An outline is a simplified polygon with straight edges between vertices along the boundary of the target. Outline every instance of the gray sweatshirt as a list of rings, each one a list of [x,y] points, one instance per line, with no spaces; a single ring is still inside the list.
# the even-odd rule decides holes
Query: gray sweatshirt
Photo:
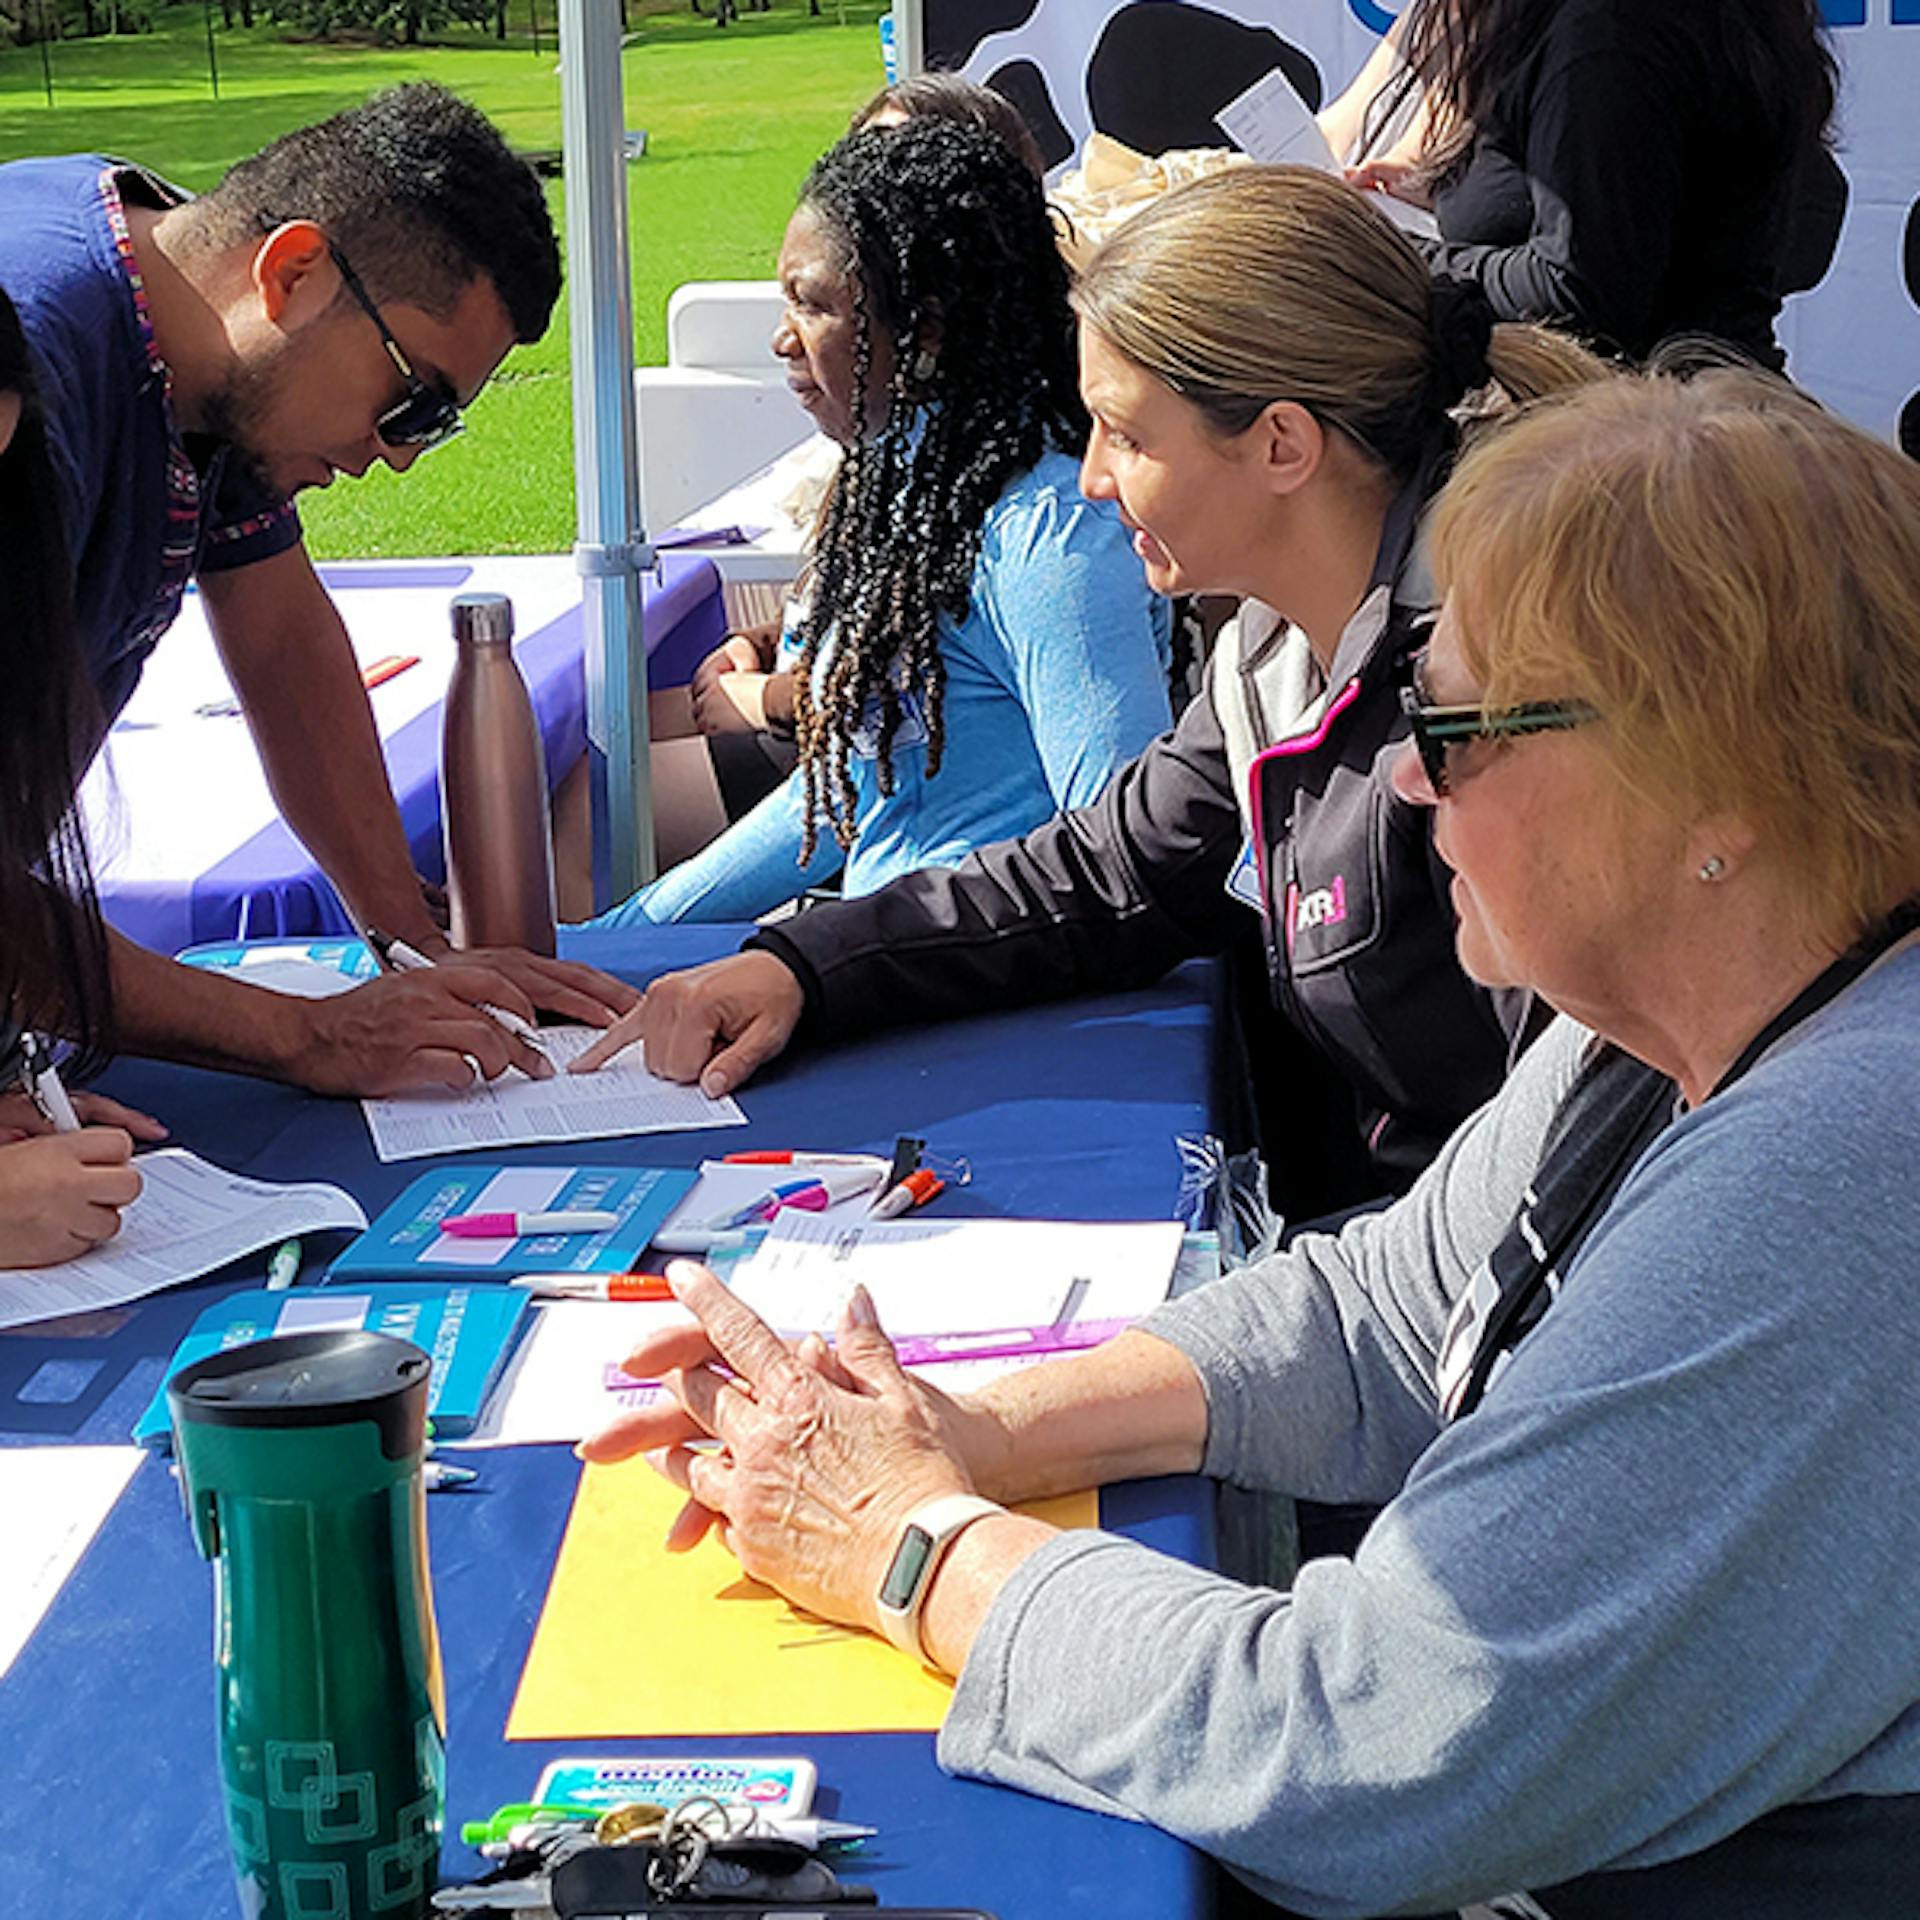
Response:
[[[1912,1492],[1920,1447],[1920,953],[1911,941],[1649,1147],[1568,1267],[1556,1302],[1464,1420],[1443,1426],[1436,1410],[1434,1360],[1450,1307],[1510,1222],[1590,1037],[1563,1020],[1399,1204],[1165,1307],[1147,1325],[1194,1360],[1209,1400],[1208,1474],[1325,1500],[1390,1500],[1356,1557],[1310,1562],[1290,1592],[1251,1589],[1097,1531],[1060,1535],[1010,1578],[977,1639],[939,1743],[945,1766],[1104,1811],[1145,1818],[1217,1855],[1274,1901],[1320,1917],[1416,1912],[1696,1853],[1788,1802],[1920,1793],[1920,1501]]]

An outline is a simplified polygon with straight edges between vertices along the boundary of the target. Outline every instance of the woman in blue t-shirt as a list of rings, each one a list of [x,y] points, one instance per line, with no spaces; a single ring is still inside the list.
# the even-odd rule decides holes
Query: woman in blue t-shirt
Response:
[[[1094,798],[1112,773],[1167,724],[1167,606],[1152,593],[1118,513],[1080,497],[1076,478],[1088,422],[1078,395],[1067,278],[1038,182],[1001,141],[968,126],[920,121],[851,133],[816,164],[788,230],[779,267],[788,309],[773,342],[799,403],[846,452],[823,511],[813,564],[789,632],[799,764],[786,783],[711,845],[612,911],[599,924],[751,918],[842,872],[847,893],[864,893],[915,867],[944,863]]]

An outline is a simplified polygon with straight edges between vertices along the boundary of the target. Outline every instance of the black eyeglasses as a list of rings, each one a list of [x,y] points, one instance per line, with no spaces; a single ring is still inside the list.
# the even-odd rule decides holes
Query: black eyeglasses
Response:
[[[1451,793],[1449,749],[1478,740],[1511,739],[1541,732],[1570,730],[1597,720],[1598,711],[1586,703],[1570,701],[1531,702],[1504,709],[1491,709],[1479,704],[1433,704],[1426,695],[1422,655],[1413,654],[1403,664],[1400,698],[1427,781],[1436,798]]]
[[[378,416],[374,426],[378,438],[388,446],[428,449],[442,444],[463,430],[460,405],[446,386],[422,380],[391,332],[379,310],[340,249],[329,240],[329,252],[349,292],[377,328],[389,358],[407,385],[403,398]]]

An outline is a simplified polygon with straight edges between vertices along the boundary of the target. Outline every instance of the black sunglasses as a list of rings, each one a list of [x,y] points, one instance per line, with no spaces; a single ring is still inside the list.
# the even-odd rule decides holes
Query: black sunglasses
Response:
[[[389,358],[407,385],[402,399],[380,414],[375,423],[376,436],[388,446],[428,449],[443,444],[461,431],[464,424],[458,402],[444,385],[423,381],[394,337],[379,310],[340,249],[329,240],[329,252],[349,292],[377,328]]]
[[[1400,698],[1428,785],[1436,797],[1446,797],[1451,791],[1449,749],[1478,740],[1510,739],[1543,732],[1571,730],[1599,719],[1598,711],[1584,702],[1568,701],[1531,702],[1504,709],[1491,709],[1479,704],[1433,704],[1426,695],[1422,653],[1410,654],[1402,664]]]

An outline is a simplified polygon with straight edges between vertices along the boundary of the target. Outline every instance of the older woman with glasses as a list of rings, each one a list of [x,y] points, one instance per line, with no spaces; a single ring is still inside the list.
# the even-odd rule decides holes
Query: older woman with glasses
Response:
[[[1909,1483],[1920,1431],[1913,1111],[1920,1037],[1920,469],[1761,375],[1716,373],[1689,385],[1621,378],[1545,407],[1467,456],[1436,517],[1434,557],[1445,600],[1396,774],[1453,871],[1461,961],[1475,978],[1535,989],[1563,1014],[1403,1201],[1170,1305],[1105,1348],[948,1400],[905,1374],[858,1296],[834,1347],[789,1350],[697,1268],[674,1279],[700,1323],[650,1341],[628,1366],[671,1378],[681,1410],[634,1416],[587,1445],[595,1459],[647,1448],[690,1497],[674,1545],[716,1520],[746,1569],[816,1612],[869,1627],[960,1679],[940,1747],[950,1768],[1157,1823],[1212,1852],[1270,1901],[1319,1916],[1427,1912],[1524,1890],[1551,1920],[1909,1916],[1920,1909],[1920,1512]],[[1288,1593],[1248,1588],[1099,1532],[1058,1532],[999,1503],[1123,1476],[1189,1471],[1326,1498],[1389,1501],[1355,1557],[1312,1562]]]

